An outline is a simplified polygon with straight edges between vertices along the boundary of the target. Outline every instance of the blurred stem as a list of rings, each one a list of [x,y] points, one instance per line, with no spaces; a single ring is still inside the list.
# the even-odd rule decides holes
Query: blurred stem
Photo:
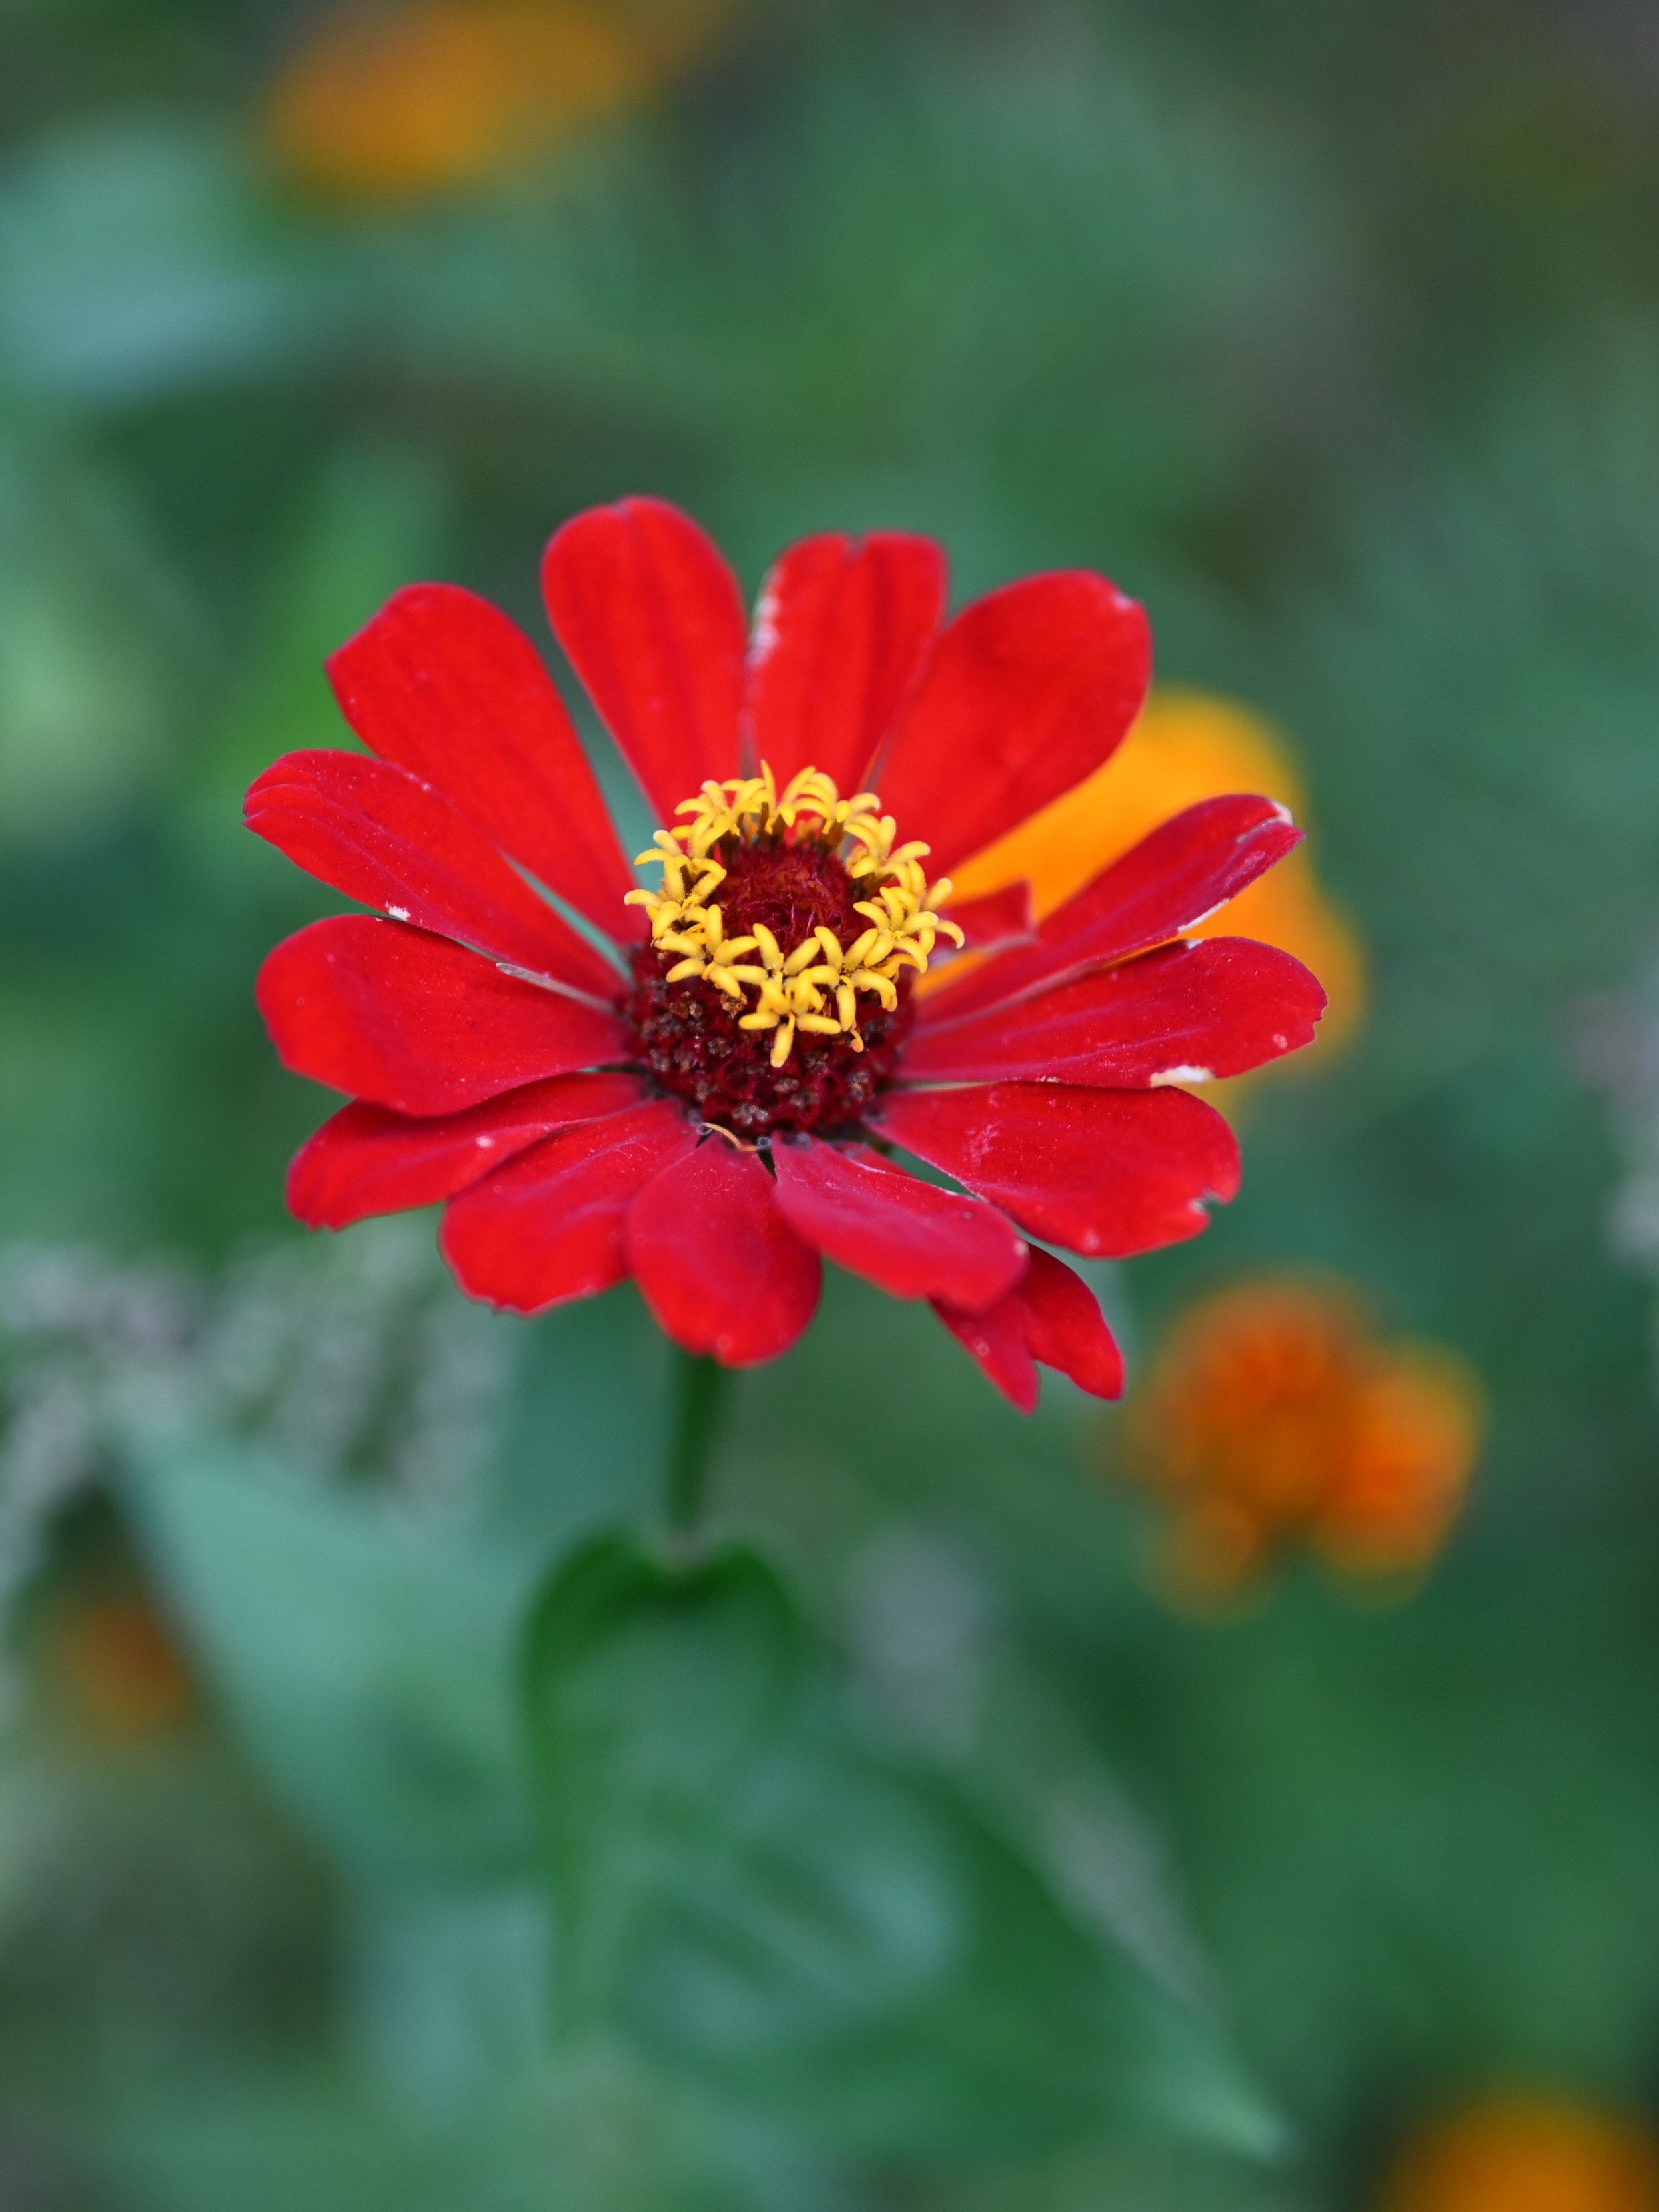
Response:
[[[713,1450],[728,1394],[732,1374],[712,1358],[690,1354],[673,1346],[671,1385],[672,1398],[665,1495],[665,1514],[670,1528],[682,1538],[694,1534],[702,1518]]]

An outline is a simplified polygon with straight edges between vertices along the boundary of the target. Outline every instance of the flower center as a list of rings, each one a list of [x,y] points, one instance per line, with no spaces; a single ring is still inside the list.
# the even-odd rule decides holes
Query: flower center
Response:
[[[706,1117],[748,1133],[854,1122],[895,1060],[908,1019],[908,994],[943,934],[962,942],[960,931],[934,910],[951,893],[948,879],[929,885],[921,866],[926,844],[896,845],[896,825],[872,792],[842,799],[829,776],[805,769],[779,793],[769,768],[756,777],[708,782],[676,811],[688,817],[638,859],[662,866],[661,888],[629,894],[650,916],[652,945],[635,955],[632,1011],[646,1063],[664,1087],[691,1100]]]

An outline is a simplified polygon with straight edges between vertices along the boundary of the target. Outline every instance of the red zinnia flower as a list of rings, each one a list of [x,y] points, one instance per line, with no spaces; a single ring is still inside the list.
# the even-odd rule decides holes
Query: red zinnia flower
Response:
[[[576,517],[550,543],[543,574],[553,627],[661,823],[645,886],[630,869],[573,725],[534,646],[489,603],[451,586],[404,590],[330,665],[343,714],[376,758],[331,750],[289,755],[252,787],[249,823],[312,872],[380,913],[320,921],[276,949],[259,978],[260,1007],[287,1065],[355,1096],[297,1156],[289,1199],[303,1221],[329,1226],[447,1199],[443,1249],[468,1292],[525,1314],[599,1292],[631,1274],[666,1334],[689,1351],[746,1365],[785,1351],[814,1312],[823,1255],[899,1297],[927,1297],[1007,1396],[1029,1409],[1041,1360],[1103,1396],[1121,1389],[1121,1358],[1086,1285],[1020,1232],[1089,1255],[1123,1256],[1194,1234],[1238,1182],[1237,1149],[1224,1121],[1177,1084],[1240,1073],[1310,1041],[1324,994],[1290,956],[1245,939],[1182,937],[1299,841],[1283,808],[1262,797],[1208,799],[1166,823],[1034,929],[1024,888],[951,909],[948,872],[1099,767],[1132,723],[1149,680],[1150,641],[1142,610],[1096,574],[1048,574],[988,594],[941,629],[945,567],[933,543],[896,534],[808,539],[777,562],[748,633],[737,582],[710,540],[672,506],[633,499]],[[936,989],[916,989],[945,936],[979,955]],[[895,1164],[896,1146],[969,1188],[946,1189]]]

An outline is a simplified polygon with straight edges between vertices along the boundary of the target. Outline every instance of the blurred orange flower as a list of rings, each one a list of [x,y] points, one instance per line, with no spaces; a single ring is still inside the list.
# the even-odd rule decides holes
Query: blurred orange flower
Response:
[[[1102,769],[970,863],[952,872],[957,896],[970,899],[1026,878],[1032,885],[1039,920],[1064,902],[1101,868],[1171,815],[1208,797],[1243,791],[1280,799],[1304,823],[1302,782],[1284,744],[1261,720],[1228,701],[1193,691],[1163,689],[1155,693],[1127,739]],[[1316,974],[1330,997],[1316,1043],[1301,1060],[1320,1060],[1355,1026],[1364,1003],[1364,969],[1355,933],[1322,893],[1304,844],[1190,935],[1247,936],[1289,951]]]
[[[1540,2098],[1512,2098],[1479,2106],[1440,2124],[1407,2147],[1383,2192],[1383,2212],[1659,2212],[1659,2145],[1649,2131],[1620,2118],[1567,2102]]]
[[[350,5],[327,17],[280,76],[270,97],[267,129],[279,161],[302,183],[347,198],[393,200],[459,188],[544,149],[641,99],[708,42],[731,12],[726,0],[406,0],[396,6]]]
[[[1479,1452],[1481,1394],[1466,1364],[1437,1347],[1381,1340],[1358,1295],[1339,1285],[1279,1277],[1249,1279],[1189,1308],[1173,1328],[1129,1415],[1130,1469],[1171,1503],[1177,1518],[1172,1565],[1178,1588],[1199,1600],[1231,1593],[1290,1545],[1303,1544],[1340,1572],[1358,1577],[1401,1577],[1425,1567],[1442,1547],[1461,1504]]]
[[[138,1591],[79,1591],[60,1601],[48,1626],[46,1643],[52,1690],[81,1729],[108,1744],[130,1744],[164,1734],[183,1717],[194,1700],[191,1678],[179,1649],[149,1601]]]

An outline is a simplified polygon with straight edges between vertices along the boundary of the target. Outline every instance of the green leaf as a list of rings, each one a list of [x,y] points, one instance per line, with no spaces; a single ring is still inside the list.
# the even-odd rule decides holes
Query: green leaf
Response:
[[[639,1944],[652,1938],[660,1903],[726,1847],[729,1808],[770,1750],[793,1688],[799,1642],[789,1601],[772,1571],[753,1554],[733,1550],[690,1570],[654,1559],[629,1538],[606,1535],[589,1546],[554,1581],[532,1622],[528,1647],[528,1698],[550,1874],[562,1917],[562,2005],[568,2021],[585,2016],[633,1972]]]
[[[1124,1951],[1074,1922],[1037,1869],[1000,1837],[948,1779],[873,1749],[803,1661],[804,1637],[777,1577],[750,1553],[732,1551],[678,1570],[619,1538],[599,1542],[556,1579],[538,1607],[527,1656],[537,1783],[547,1838],[547,1869],[565,1946],[566,2003],[584,2021],[600,2009],[639,2047],[717,2094],[829,2143],[881,2153],[1033,2148],[1125,2125],[1165,2128],[1254,2152],[1272,2148],[1274,2127],[1212,2030]]]
[[[271,1784],[295,1813],[349,1869],[366,1878],[487,1881],[521,1864],[527,1838],[518,1727],[511,1692],[512,1636],[535,1568],[518,1551],[485,1547],[451,1526],[419,1524],[383,1500],[299,1483],[258,1454],[224,1443],[151,1448],[132,1455],[127,1487],[142,1535],[203,1662]]]
[[[460,1309],[432,1255],[428,1279],[419,1224],[383,1224],[288,1255],[304,1264],[270,1278],[255,1317],[266,1377],[243,1404],[198,1374],[165,1427],[135,1420],[120,1425],[125,1488],[137,1526],[206,1674],[277,1795],[358,1879],[476,1883],[528,1875],[530,1862],[521,1721],[514,1689],[515,1638],[549,1565],[640,1504],[660,1451],[653,1383],[662,1340],[635,1298],[604,1298],[526,1327]],[[506,1330],[512,1382],[482,1415],[490,1427],[479,1466],[443,1499],[404,1488],[389,1443],[438,1423],[422,1450],[444,1437],[440,1405],[408,1403],[414,1347],[432,1345],[427,1295],[434,1289],[468,1332]],[[362,1407],[351,1434],[317,1446],[322,1464],[304,1472],[228,1425],[248,1419],[256,1436],[295,1435],[291,1415],[325,1370],[319,1349],[349,1311],[379,1321],[355,1340]],[[236,1337],[239,1307],[222,1306],[216,1326]]]
[[[95,2202],[139,2212],[847,2212],[851,2201],[815,2163],[775,2140],[723,2127],[671,2082],[617,2052],[584,2049],[530,2076],[510,2072],[480,2094],[456,2096],[454,2081],[418,2100],[356,2063],[284,2057],[174,2072],[160,2081],[135,2065],[80,2118],[78,2147],[101,2187]]]
[[[277,362],[290,366],[318,343],[327,325],[323,268],[308,238],[263,191],[257,167],[233,133],[167,121],[125,119],[76,128],[43,141],[5,179],[0,197],[0,336],[9,381],[45,397],[93,407],[151,398],[229,376],[268,375]]]
[[[578,1302],[533,1320],[508,1322],[518,1347],[514,1386],[505,1404],[488,1480],[489,1526],[546,1564],[619,1522],[635,1522],[653,1513],[665,1449],[664,1420],[667,1364],[664,1339],[641,1301],[630,1286],[595,1299]]]
[[[446,495],[441,469],[428,457],[388,443],[350,447],[299,492],[291,524],[271,557],[252,635],[240,656],[239,676],[210,725],[187,793],[185,820],[198,854],[252,881],[283,880],[242,826],[241,798],[249,782],[285,751],[303,747],[333,748],[348,734],[325,672],[327,658],[406,580],[441,562]]]
[[[13,424],[0,419],[0,846],[9,852],[60,847],[106,830],[146,796],[171,765],[190,680],[199,676],[195,639],[168,566],[143,514],[112,474],[73,450],[54,427],[22,416]]]

